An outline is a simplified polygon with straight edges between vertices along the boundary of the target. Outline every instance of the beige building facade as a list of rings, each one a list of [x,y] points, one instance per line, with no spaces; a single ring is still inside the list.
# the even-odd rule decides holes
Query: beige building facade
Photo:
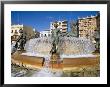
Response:
[[[79,32],[79,37],[82,37],[92,40],[93,43],[96,43],[94,35],[96,30],[98,30],[99,33],[100,31],[100,27],[99,23],[100,25],[100,21],[97,17],[99,16],[89,16],[91,17],[78,18],[78,32],[79,30],[78,34]]]
[[[26,34],[27,41],[28,40],[34,37],[35,33],[32,28],[27,26],[21,25],[17,24],[19,25],[11,25],[11,41],[15,41],[19,38],[20,34],[20,30],[23,30],[23,34]]]

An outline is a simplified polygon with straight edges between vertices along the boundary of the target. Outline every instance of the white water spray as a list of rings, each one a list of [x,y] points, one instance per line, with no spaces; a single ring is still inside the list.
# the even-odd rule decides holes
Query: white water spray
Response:
[[[60,71],[61,72],[57,71],[55,72],[51,71],[50,66],[50,57],[45,57],[44,67],[38,72],[36,72],[31,76],[34,77],[58,77],[62,75],[62,72]]]

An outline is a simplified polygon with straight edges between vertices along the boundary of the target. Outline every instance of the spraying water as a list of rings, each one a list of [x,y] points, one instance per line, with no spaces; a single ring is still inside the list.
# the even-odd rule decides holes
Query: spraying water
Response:
[[[44,67],[38,72],[36,72],[31,76],[34,77],[58,77],[62,75],[62,74],[61,70],[59,73],[58,71],[56,72],[51,71],[50,66],[50,58],[49,57],[45,57]]]
[[[95,51],[95,47],[93,43],[89,39],[83,38],[70,37],[64,36],[66,37],[60,37],[59,40],[58,49],[59,47],[59,53],[61,58],[66,58],[66,57],[70,58],[81,57],[94,57],[94,55],[92,55],[92,51],[93,52]],[[27,42],[25,46],[26,53],[21,54],[23,55],[34,56],[46,57],[49,57],[50,55],[50,51],[52,47],[52,42],[50,37],[45,37],[41,38],[38,38],[32,39]]]

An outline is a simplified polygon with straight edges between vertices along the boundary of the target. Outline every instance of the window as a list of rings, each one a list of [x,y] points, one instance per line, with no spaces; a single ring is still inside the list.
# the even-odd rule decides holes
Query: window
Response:
[[[11,41],[13,38],[13,36],[11,36]]]
[[[46,38],[46,33],[45,36]]]
[[[23,33],[23,30],[21,29],[20,28],[19,33]]]
[[[88,20],[91,21],[91,19]]]
[[[15,30],[15,34],[18,34],[17,30]]]
[[[66,30],[66,28],[65,28],[61,30]]]
[[[13,33],[13,30],[10,32]]]
[[[61,22],[59,22],[59,25],[61,25]]]

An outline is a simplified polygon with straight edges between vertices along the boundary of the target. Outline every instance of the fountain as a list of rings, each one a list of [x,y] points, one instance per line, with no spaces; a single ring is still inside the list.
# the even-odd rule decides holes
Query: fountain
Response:
[[[61,34],[60,29],[57,29],[58,26],[56,21],[54,25],[56,29],[54,29],[53,28],[51,37],[46,37],[31,39],[28,41],[27,42],[24,49],[26,50],[26,53],[22,53],[22,55],[35,56],[44,57],[48,57],[54,54],[56,54],[60,56],[60,58],[72,58],[87,57],[93,57],[95,56],[91,53],[95,51],[95,47],[91,40],[86,38],[78,37],[66,36],[68,35],[63,36],[61,35],[62,33]]]
[[[67,35],[63,36],[62,37],[60,30],[56,28],[58,27],[57,23],[56,21],[54,25],[56,29],[52,30],[52,34],[51,37],[46,37],[30,39],[30,40],[26,42],[26,44],[24,48],[26,51],[26,53],[22,53],[22,55],[33,56],[40,57],[44,57],[44,66],[41,70],[41,71],[35,73],[33,76],[45,76],[43,77],[49,76],[47,77],[52,76],[52,77],[57,76],[61,76],[61,72],[59,75],[59,73],[53,74],[53,72],[51,70],[50,66],[49,66],[51,61],[53,62],[54,60],[58,62],[60,57],[60,61],[64,59],[65,58],[83,58],[87,57],[88,58],[93,57],[91,58],[96,57],[96,56],[91,53],[95,51],[95,47],[93,43],[88,39],[79,37],[65,36]],[[53,57],[53,56],[57,56],[54,58]]]

